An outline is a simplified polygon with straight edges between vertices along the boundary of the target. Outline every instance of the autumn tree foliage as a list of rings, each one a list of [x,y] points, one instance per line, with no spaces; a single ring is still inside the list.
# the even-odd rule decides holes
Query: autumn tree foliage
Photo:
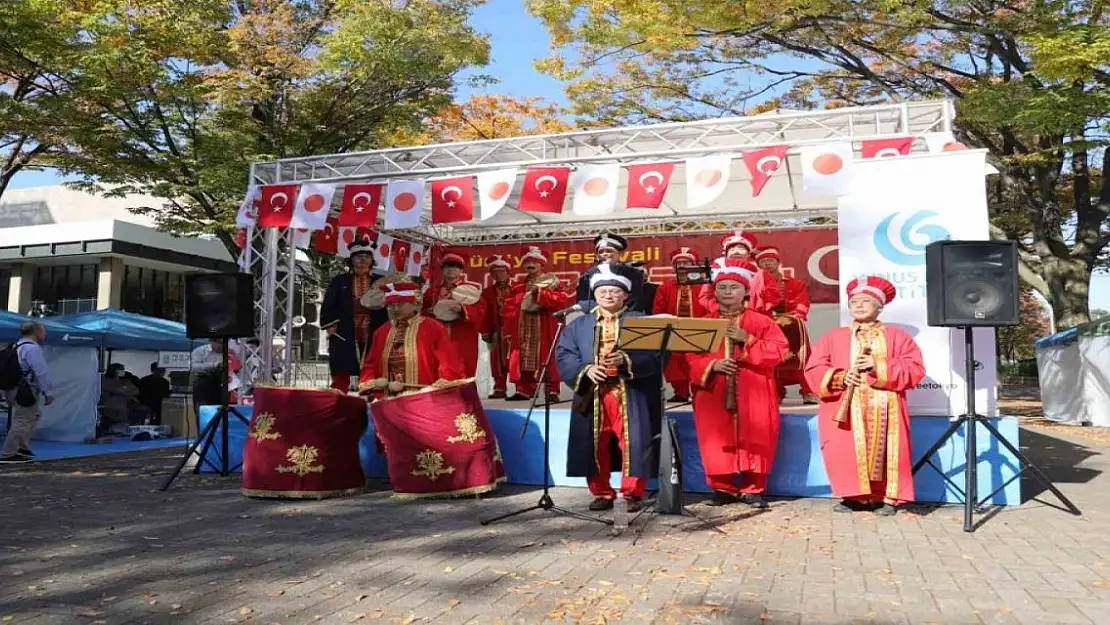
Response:
[[[1034,295],[1031,288],[1027,287],[1022,290],[1019,301],[1020,325],[999,327],[996,333],[996,343],[1000,359],[1005,362],[1014,362],[1035,357],[1035,342],[1039,339],[1049,335],[1051,326],[1043,308]]]
[[[1088,320],[1087,298],[1091,272],[1110,242],[1110,185],[1102,183],[1101,172],[1110,169],[1107,128],[1110,117],[1110,4],[1095,1],[977,0],[970,2],[903,0],[721,0],[596,2],[592,0],[528,0],[531,11],[545,22],[557,49],[539,68],[565,81],[577,113],[612,123],[692,119],[720,115],[741,115],[777,107],[804,109],[944,97],[957,100],[957,134],[964,143],[989,149],[1001,173],[991,190],[995,235],[1020,242],[1025,282],[1050,300],[1058,327],[1067,328]]]
[[[232,250],[232,225],[252,161],[383,147],[401,129],[415,129],[451,102],[459,72],[488,62],[488,40],[468,25],[469,14],[482,0],[193,0],[7,0],[0,4],[0,76],[20,88],[0,89],[0,159],[18,164],[47,163],[84,177],[84,187],[117,195],[143,193],[163,200],[159,205],[133,207],[136,212],[150,213],[162,227],[175,232],[217,232]],[[0,177],[13,167],[0,165]]]
[[[519,97],[497,94],[478,94],[461,103],[452,103],[443,108],[430,120],[422,138],[428,140],[422,142],[443,141],[469,141],[566,132],[573,129],[564,116],[565,112],[560,106],[536,97]]]

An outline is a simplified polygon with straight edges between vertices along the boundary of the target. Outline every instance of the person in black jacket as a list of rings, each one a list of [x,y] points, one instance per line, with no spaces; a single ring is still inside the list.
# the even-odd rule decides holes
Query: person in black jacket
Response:
[[[348,392],[351,388],[352,379],[357,380],[361,368],[362,358],[369,346],[371,337],[377,328],[388,321],[388,313],[385,308],[370,309],[360,303],[361,298],[372,286],[374,278],[371,272],[373,264],[373,240],[368,236],[349,245],[348,272],[334,276],[326,289],[320,312],[320,326],[328,333],[328,359],[331,378],[331,387],[342,392]]]
[[[631,304],[628,309],[644,313],[646,315],[652,315],[654,302],[659,285],[649,282],[647,278],[647,269],[643,261],[629,262],[629,266],[637,270],[642,277],[642,281],[639,292],[635,300]]]

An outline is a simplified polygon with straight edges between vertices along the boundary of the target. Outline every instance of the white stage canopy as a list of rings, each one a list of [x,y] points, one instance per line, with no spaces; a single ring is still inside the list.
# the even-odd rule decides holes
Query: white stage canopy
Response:
[[[799,150],[807,146],[849,142],[858,154],[863,141],[913,137],[912,152],[925,152],[933,138],[951,137],[954,109],[951,100],[939,100],[804,112],[778,110],[759,115],[468,142],[294,158],[252,164],[250,184],[351,183],[462,176],[519,167],[558,166],[616,163],[623,165],[671,161],[677,162],[663,205],[657,210],[627,209],[619,202],[616,212],[592,217],[575,214],[568,206],[561,214],[524,213],[515,209],[519,183],[507,206],[488,221],[431,225],[429,208],[425,206],[421,228],[388,232],[402,240],[453,245],[589,238],[602,229],[625,235],[660,235],[722,231],[738,227],[795,227],[814,217],[836,218],[836,197],[808,195],[803,189]],[[256,278],[259,345],[252,355],[283,384],[291,382],[292,344],[286,342],[283,356],[275,356],[274,339],[290,335],[296,256],[289,253],[292,234],[286,230],[252,229],[243,261]],[[724,154],[735,156],[727,188],[714,202],[694,208],[686,206],[684,158]],[[744,151],[785,145],[790,148],[783,168],[775,174],[758,196],[753,196],[748,170],[739,159]],[[617,198],[624,198],[627,180],[623,171]]]

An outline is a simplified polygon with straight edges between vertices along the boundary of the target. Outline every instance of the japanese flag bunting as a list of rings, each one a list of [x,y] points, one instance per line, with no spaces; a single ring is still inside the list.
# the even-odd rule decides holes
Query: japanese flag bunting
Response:
[[[306,183],[301,185],[290,226],[297,229],[319,230],[325,227],[336,188],[333,184]]]

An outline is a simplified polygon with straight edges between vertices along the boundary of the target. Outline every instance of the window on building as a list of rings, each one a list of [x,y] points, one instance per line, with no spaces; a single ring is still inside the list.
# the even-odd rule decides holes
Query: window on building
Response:
[[[47,313],[60,314],[68,314],[95,310],[97,298],[97,277],[98,269],[96,264],[83,264],[81,265],[62,265],[37,267],[33,276],[32,289],[32,307],[44,309]]]
[[[183,322],[183,279],[182,274],[132,266],[125,266],[123,283],[124,289],[121,295],[121,308],[130,312]]]
[[[0,268],[0,310],[6,310],[7,304],[8,304],[11,273],[11,270],[6,268]]]

